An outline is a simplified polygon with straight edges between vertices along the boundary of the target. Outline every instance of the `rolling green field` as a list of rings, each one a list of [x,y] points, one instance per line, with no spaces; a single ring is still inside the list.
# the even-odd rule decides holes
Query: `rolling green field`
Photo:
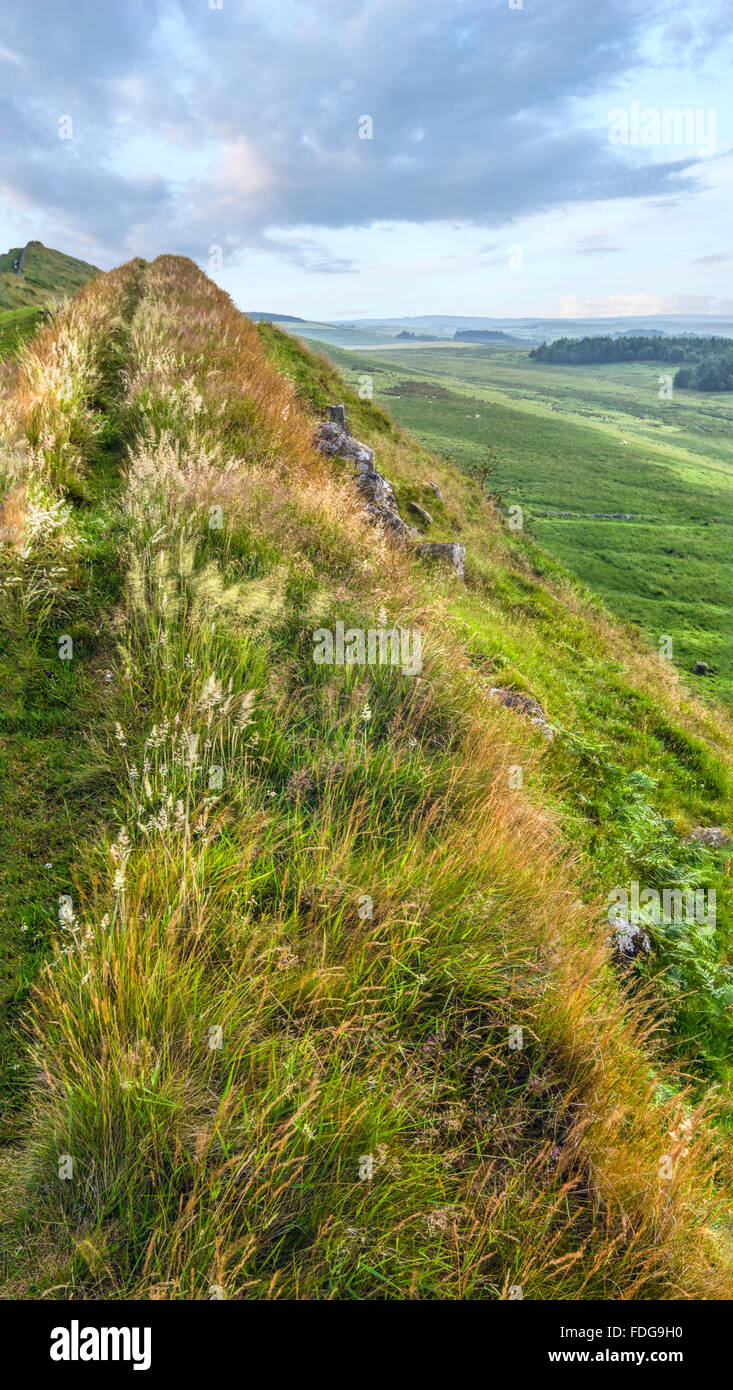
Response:
[[[671,636],[674,660],[688,672],[697,660],[707,662],[713,674],[699,681],[701,689],[733,701],[733,397],[676,391],[671,399],[660,399],[660,376],[670,368],[657,364],[608,364],[578,368],[531,362],[526,352],[512,348],[433,346],[354,353],[321,343],[321,347],[355,385],[364,374],[372,377],[375,400],[426,443],[470,472],[480,474],[505,511],[517,504],[522,507],[524,524],[540,543],[600,594],[618,615],[642,627],[656,644]],[[593,513],[624,513],[630,521]]]

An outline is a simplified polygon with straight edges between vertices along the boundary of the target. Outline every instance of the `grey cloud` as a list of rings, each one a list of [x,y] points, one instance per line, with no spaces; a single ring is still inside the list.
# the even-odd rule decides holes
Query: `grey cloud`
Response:
[[[0,181],[8,198],[47,211],[63,234],[84,234],[100,247],[100,261],[110,264],[125,254],[178,250],[202,259],[213,240],[237,252],[272,248],[298,265],[337,273],[351,264],[331,258],[304,229],[337,228],[387,221],[461,220],[492,228],[572,200],[690,194],[690,160],[653,164],[610,146],[605,131],[577,129],[571,115],[573,100],[613,86],[639,55],[646,28],[662,11],[631,0],[608,0],[602,6],[567,0],[514,12],[504,0],[354,0],[346,12],[342,0],[225,1],[222,11],[210,10],[204,0],[133,0],[121,6],[74,0],[50,9],[45,0],[6,0],[0,43],[21,61],[6,64],[9,141],[0,160]],[[181,157],[181,174],[141,180],[118,171],[119,153],[128,137],[168,142]],[[79,159],[60,157],[56,120],[67,110],[76,116]],[[208,172],[187,175],[185,151],[210,155]],[[359,140],[358,119],[367,114],[374,120],[374,140]]]
[[[624,248],[610,243],[599,233],[575,239],[572,247],[568,251],[568,255],[604,255],[621,252]]]

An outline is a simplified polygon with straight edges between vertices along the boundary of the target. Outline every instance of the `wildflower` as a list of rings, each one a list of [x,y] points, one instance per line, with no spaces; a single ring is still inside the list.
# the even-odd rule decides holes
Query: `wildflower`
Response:
[[[369,704],[365,704],[362,709],[361,714],[361,720],[365,723],[370,721],[372,717],[372,712]]]
[[[448,1230],[451,1218],[453,1214],[450,1208],[438,1208],[427,1215],[426,1220],[428,1229],[431,1234],[436,1234],[444,1232]]]
[[[308,793],[314,787],[314,780],[310,771],[306,768],[301,768],[292,774],[288,780],[285,793],[287,800],[293,800],[300,796]]]
[[[115,722],[115,737],[122,748],[126,748],[127,744],[126,737],[122,728],[119,722]]]
[[[113,883],[113,889],[117,894],[124,890],[126,881],[124,869],[119,868],[115,871]]]

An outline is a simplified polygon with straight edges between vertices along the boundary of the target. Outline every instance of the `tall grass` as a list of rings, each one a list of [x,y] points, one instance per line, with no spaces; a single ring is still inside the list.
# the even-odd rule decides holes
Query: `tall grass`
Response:
[[[25,1138],[9,1165],[5,1209],[24,1254],[10,1278],[12,1292],[135,1298],[504,1298],[520,1284],[525,1298],[714,1298],[726,1289],[720,1249],[727,1193],[708,1107],[693,1106],[659,1059],[651,1004],[628,995],[613,967],[598,902],[581,902],[583,865],[568,852],[552,811],[508,784],[516,744],[447,619],[447,601],[355,511],[352,494],[311,447],[312,423],[288,380],[267,360],[258,333],[189,261],[165,256],[137,275],[142,292],[114,368],[123,391],[119,423],[131,447],[120,502],[110,501],[127,575],[113,616],[117,643],[104,759],[114,813],[105,838],[88,844],[84,870],[34,1001],[31,1045],[36,1069]],[[340,620],[364,628],[386,622],[423,629],[423,669],[418,679],[387,666],[315,667],[311,632]],[[73,316],[49,331],[46,369],[23,363],[19,404],[41,439],[46,377],[61,354],[74,363],[84,403],[121,281],[95,280],[82,296],[95,307],[87,347],[71,348],[81,330]],[[54,437],[70,444],[84,424],[84,405],[61,424],[52,406]]]

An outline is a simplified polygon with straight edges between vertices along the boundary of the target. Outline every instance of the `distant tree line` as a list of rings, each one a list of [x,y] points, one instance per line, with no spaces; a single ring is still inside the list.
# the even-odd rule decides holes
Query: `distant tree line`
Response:
[[[503,331],[493,330],[464,329],[454,331],[453,340],[478,342],[495,341],[515,342],[519,341],[511,335]]]
[[[427,341],[437,341],[438,339],[436,335],[425,333],[417,333],[405,330],[395,334],[396,340]]]
[[[683,364],[674,376],[674,384],[679,387],[704,391],[733,391],[733,339],[719,336],[707,337],[682,335],[662,338],[626,335],[618,337],[604,336],[579,338],[561,338],[530,351],[529,356],[536,360],[571,365],[635,361],[651,361]]]

